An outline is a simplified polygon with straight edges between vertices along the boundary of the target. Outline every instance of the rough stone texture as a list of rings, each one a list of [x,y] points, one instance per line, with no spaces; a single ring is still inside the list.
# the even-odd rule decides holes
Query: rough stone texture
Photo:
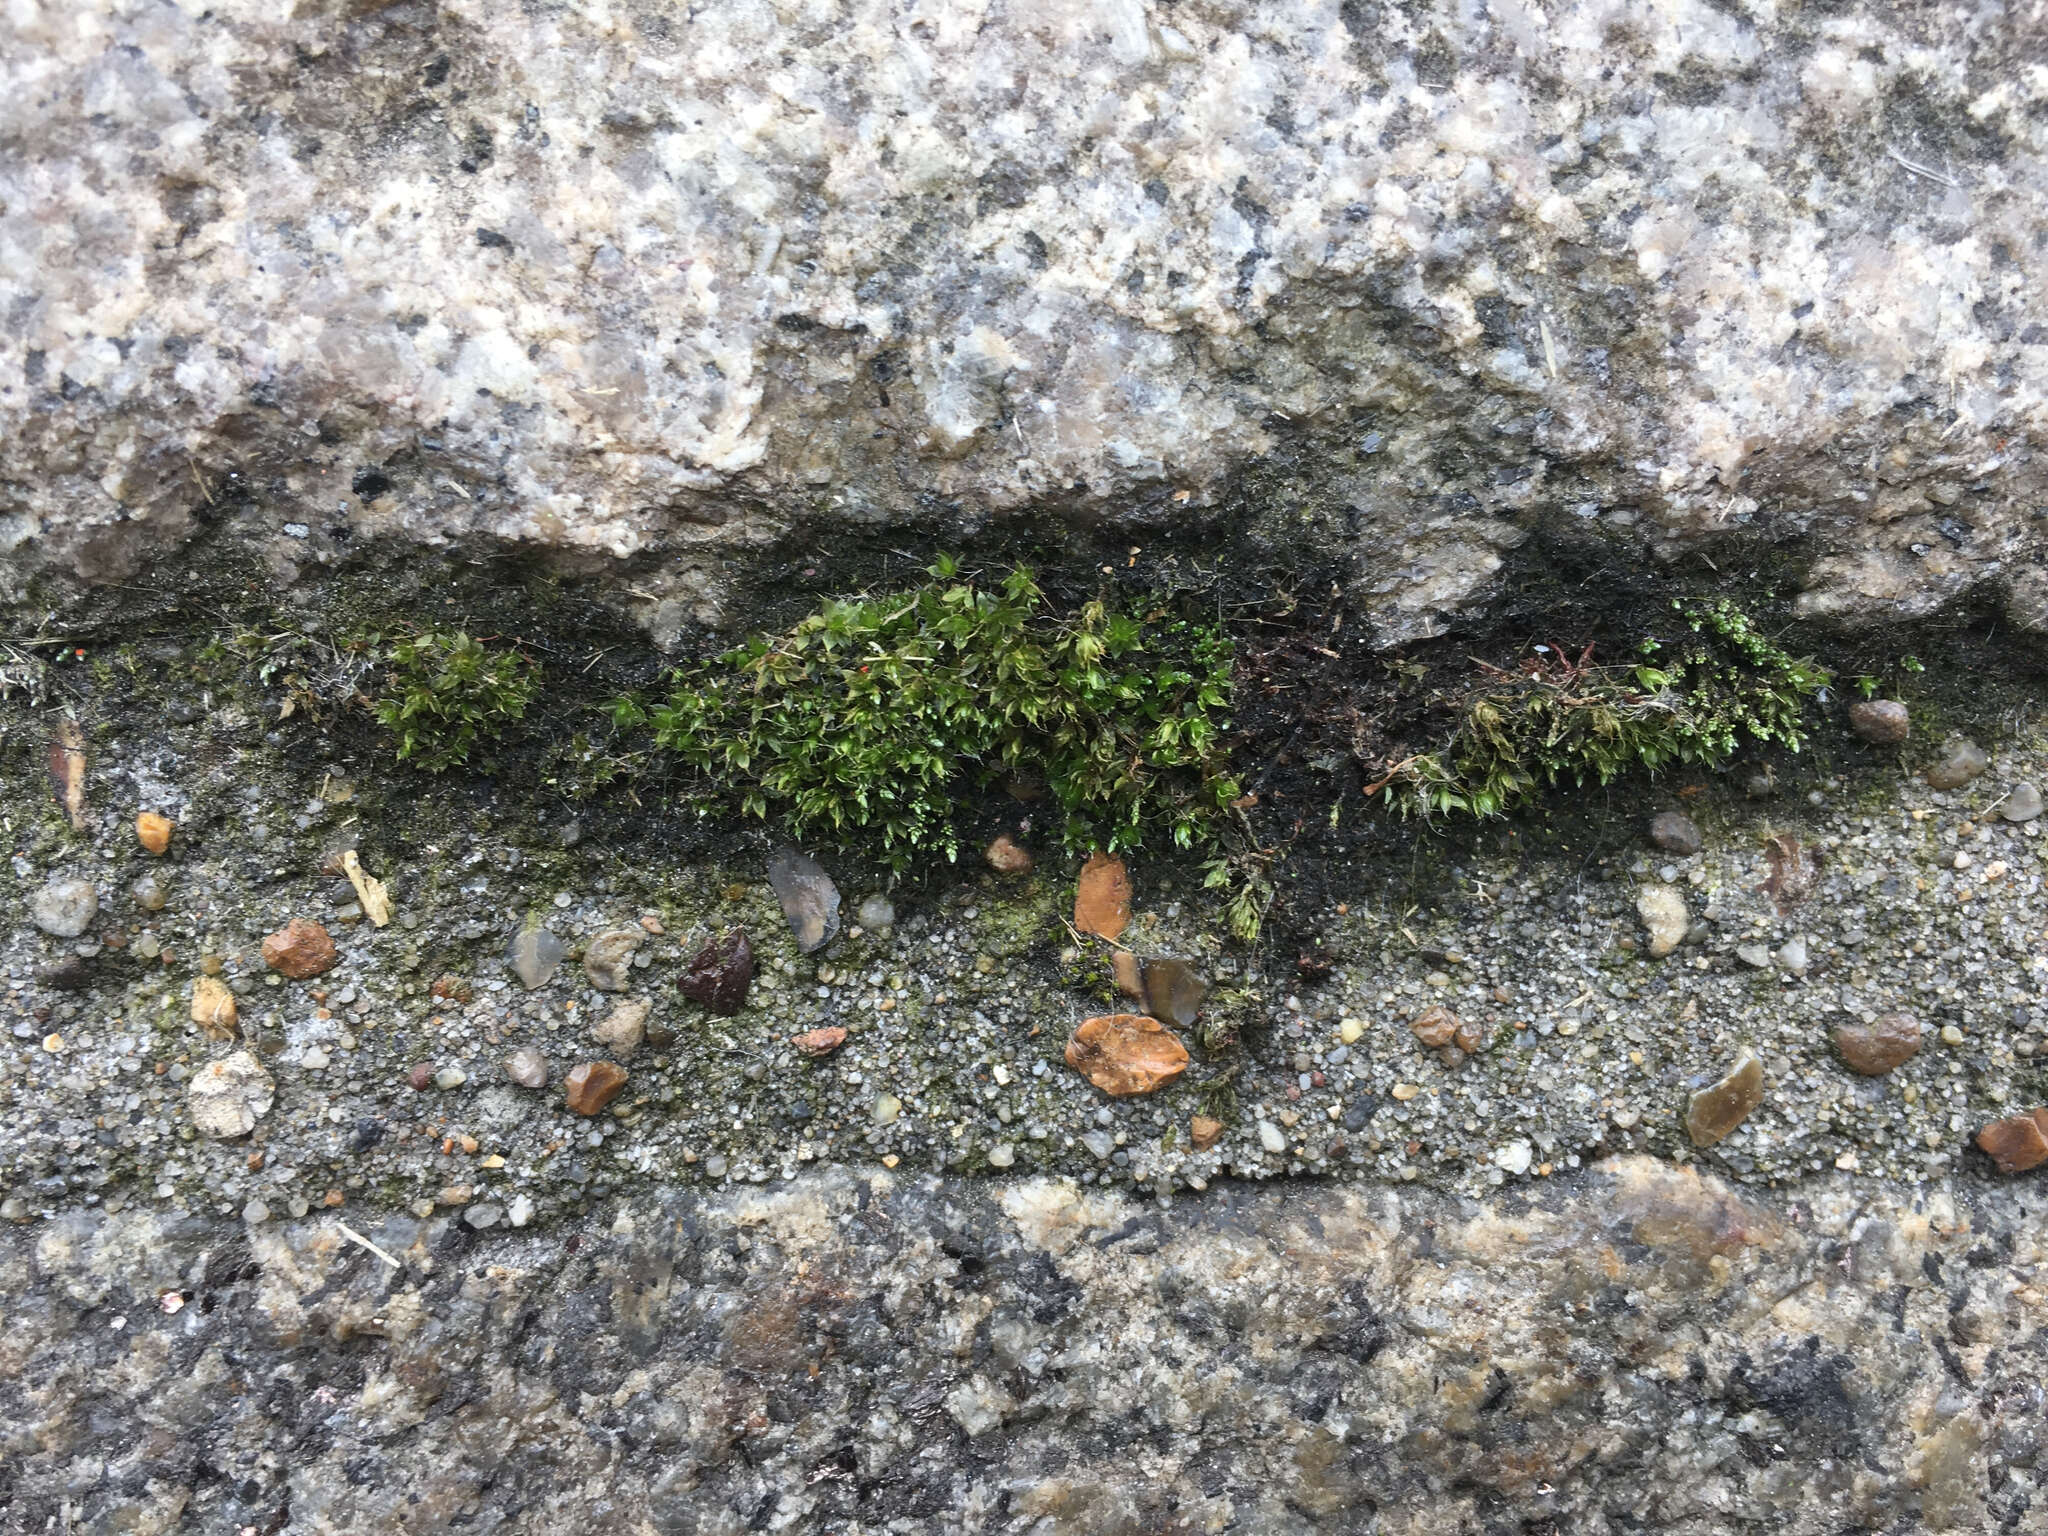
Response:
[[[2034,452],[2048,362],[2031,256],[2044,205],[2038,3],[1973,18],[1931,1],[1815,7],[1418,4],[952,6],[919,13],[871,0],[711,6],[685,16],[658,0],[570,8],[448,3],[150,6],[131,0],[27,0],[10,11],[0,97],[0,584],[15,597],[38,570],[117,580],[208,524],[262,555],[280,579],[389,536],[642,560],[622,590],[658,635],[716,611],[718,561],[804,519],[859,525],[938,513],[966,526],[1036,507],[1137,528],[1227,518],[1356,557],[1349,583],[1386,640],[1426,633],[1475,603],[1534,520],[1561,517],[1653,558],[1741,528],[1800,539],[1806,611],[1896,618],[1988,582],[2025,626],[2048,619]],[[1294,479],[1289,493],[1248,503],[1237,490],[1247,469]]]
[[[636,927],[606,930],[589,941],[583,959],[583,968],[592,985],[602,991],[621,992],[630,984],[633,957],[648,935]]]
[[[754,973],[752,948],[745,932],[731,930],[705,941],[676,983],[683,996],[722,1016],[734,1016],[745,1006]]]
[[[1648,835],[1651,842],[1664,851],[1682,856],[1698,854],[1704,846],[1703,836],[1696,823],[1682,812],[1668,810],[1657,813],[1649,822]]]
[[[1523,1198],[1468,1202],[1414,1190],[1222,1187],[1169,1209],[1053,1179],[974,1184],[838,1169],[764,1186],[613,1202],[571,1230],[477,1232],[456,1217],[338,1215],[398,1263],[391,1267],[323,1219],[272,1223],[90,1210],[0,1231],[0,1286],[10,1298],[0,1368],[6,1502],[16,1529],[344,1533],[387,1530],[1013,1532],[1066,1536],[1148,1531],[1569,1532],[1715,1536],[1751,1526],[1790,1533],[2029,1530],[2045,1506],[2041,1385],[2044,1195],[2038,1183],[1891,1192],[1841,1177],[1764,1197],[1648,1159],[1625,1158]]]

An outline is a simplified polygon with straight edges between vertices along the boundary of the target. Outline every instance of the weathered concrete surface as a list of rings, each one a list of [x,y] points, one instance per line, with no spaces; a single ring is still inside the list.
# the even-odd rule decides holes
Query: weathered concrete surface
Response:
[[[719,613],[719,561],[788,528],[940,519],[953,537],[1026,509],[1147,529],[1214,522],[1351,560],[1352,593],[1388,640],[1424,634],[1486,599],[1504,555],[1544,516],[1574,516],[1652,559],[1746,527],[1791,545],[1809,611],[1869,620],[1918,613],[1983,582],[2031,626],[2048,614],[2035,449],[2047,369],[2038,231],[2047,210],[2042,5],[1495,4],[736,3],[685,10],[652,0],[573,6],[308,0],[13,0],[0,43],[0,595],[19,599],[36,575],[117,579],[211,523],[289,576],[385,535],[634,561],[627,588],[657,636]]]
[[[1740,1196],[1693,1172],[1636,1157],[1520,1198],[1469,1204],[1423,1193],[1221,1188],[1166,1210],[1050,1179],[968,1185],[847,1169],[746,1190],[622,1203],[574,1231],[476,1234],[451,1219],[366,1221],[367,1250],[330,1219],[262,1228],[148,1212],[87,1214],[0,1232],[9,1321],[0,1355],[0,1504],[9,1530],[164,1532],[1002,1532],[1112,1536],[1142,1532],[1663,1533],[2033,1530],[2042,1520],[2043,1199],[2040,1188],[1876,1190],[1839,1177],[1781,1197]]]

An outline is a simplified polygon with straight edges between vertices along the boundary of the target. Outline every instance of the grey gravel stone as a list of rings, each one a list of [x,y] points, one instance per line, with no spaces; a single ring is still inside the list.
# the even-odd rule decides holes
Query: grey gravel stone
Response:
[[[2004,820],[2014,823],[2027,823],[2041,816],[2044,807],[2043,796],[2038,787],[2030,781],[2022,781],[2013,787],[2000,807],[2000,813]]]

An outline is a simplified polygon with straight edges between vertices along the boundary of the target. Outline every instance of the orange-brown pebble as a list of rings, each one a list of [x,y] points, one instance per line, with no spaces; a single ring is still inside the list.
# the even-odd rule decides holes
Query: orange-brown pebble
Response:
[[[1122,934],[1130,921],[1131,885],[1127,869],[1122,860],[1098,852],[1091,854],[1081,870],[1077,885],[1074,912],[1074,925],[1079,931],[1114,940]]]
[[[1078,1027],[1066,1046],[1065,1061],[1105,1092],[1115,1096],[1146,1094],[1179,1077],[1189,1064],[1189,1055],[1179,1040],[1156,1020],[1144,1015],[1118,1014],[1087,1019]]]
[[[167,818],[155,812],[143,812],[136,817],[135,826],[138,839],[142,847],[151,855],[161,855],[166,851],[172,834],[174,824]]]
[[[1196,1150],[1205,1151],[1213,1147],[1223,1134],[1225,1127],[1222,1121],[1209,1117],[1197,1115],[1192,1118],[1190,1124],[1191,1141]]]
[[[1977,1145],[1992,1158],[2001,1173],[2026,1172],[2048,1160],[2048,1107],[1987,1124],[1977,1135]]]
[[[841,1046],[847,1038],[847,1030],[841,1026],[826,1026],[793,1036],[794,1045],[806,1055],[815,1058],[821,1058],[830,1054]]]
[[[580,1064],[569,1071],[564,1080],[566,1106],[578,1115],[592,1116],[600,1112],[622,1091],[629,1077],[624,1069],[609,1061],[597,1061]]]
[[[1112,954],[1112,969],[1115,982],[1119,990],[1127,997],[1142,1000],[1145,995],[1140,964],[1134,952],[1119,949]]]
[[[261,951],[265,963],[288,978],[302,980],[324,973],[337,963],[338,955],[334,942],[321,924],[306,919],[294,918],[282,929],[267,936],[262,942]]]

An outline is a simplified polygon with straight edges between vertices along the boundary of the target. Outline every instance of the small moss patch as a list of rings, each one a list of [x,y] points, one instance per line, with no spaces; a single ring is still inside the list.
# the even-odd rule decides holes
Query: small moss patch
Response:
[[[1627,769],[1655,770],[1673,764],[1720,765],[1746,742],[1801,748],[1806,704],[1831,680],[1829,672],[1809,659],[1795,658],[1767,639],[1735,604],[1724,599],[1672,605],[1682,628],[1673,639],[1646,638],[1628,663],[1598,663],[1590,645],[1575,657],[1553,646],[1538,646],[1514,669],[1476,663],[1480,678],[1446,703],[1456,722],[1443,747],[1408,757],[1375,787],[1395,788],[1394,803],[1403,810],[1494,816],[1527,802],[1544,786],[1605,784]]]
[[[1232,645],[1219,628],[1170,613],[1134,613],[1092,600],[1068,617],[1051,613],[1030,569],[1019,566],[993,585],[979,582],[942,557],[915,589],[828,603],[780,635],[766,636],[673,675],[667,698],[651,705],[623,697],[613,711],[620,725],[650,725],[656,742],[696,772],[702,790],[730,797],[748,815],[780,817],[798,839],[874,837],[898,871],[920,855],[957,856],[970,797],[1005,781],[1042,792],[1057,806],[1067,846],[1125,851],[1159,839],[1184,848],[1213,843],[1240,787],[1227,772],[1222,744],[1230,701]]]

